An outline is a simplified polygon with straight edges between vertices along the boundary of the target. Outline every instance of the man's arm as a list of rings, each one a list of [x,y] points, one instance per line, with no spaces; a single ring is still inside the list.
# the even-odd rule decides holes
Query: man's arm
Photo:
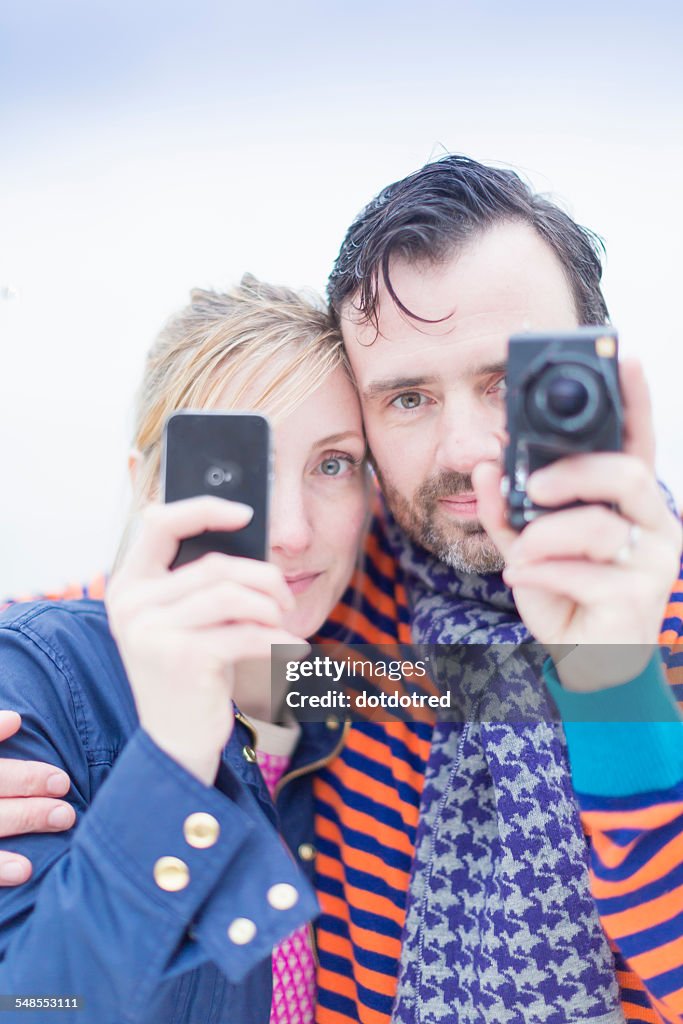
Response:
[[[638,677],[624,685],[591,693],[574,693],[563,688],[553,670],[546,672],[547,683],[564,720],[573,782],[590,842],[591,885],[605,931],[634,973],[643,981],[656,1009],[668,1021],[683,1021],[683,725],[677,701],[683,690],[683,565],[666,614],[661,638],[668,682],[656,656]]]
[[[75,822],[75,812],[68,802],[56,798],[65,796],[70,788],[70,780],[66,774],[52,765],[40,762],[0,758],[0,837],[5,838],[32,832],[55,832],[70,829]],[[32,864],[27,858],[7,850],[0,850],[0,886],[13,886],[27,881],[31,874]],[[0,743],[13,735],[21,728],[21,717],[14,711],[0,711]]]
[[[557,659],[556,671],[564,691],[557,694],[569,742],[574,784],[587,814],[597,809],[586,802],[591,796],[603,801],[597,813],[629,811],[620,801],[629,796],[643,799],[648,814],[635,821],[627,815],[623,827],[592,816],[594,894],[605,917],[607,932],[629,950],[653,997],[666,999],[668,1018],[681,1019],[683,984],[683,921],[674,900],[683,879],[678,873],[683,859],[683,815],[679,815],[681,770],[677,750],[683,742],[680,720],[669,718],[658,731],[651,715],[631,720],[631,732],[624,732],[625,722],[618,703],[626,688],[644,686],[649,700],[667,691],[652,683],[650,658],[658,643],[672,643],[677,630],[666,626],[674,600],[664,611],[681,564],[682,527],[655,475],[655,434],[649,393],[641,365],[631,360],[620,363],[620,384],[624,406],[624,452],[579,453],[532,473],[526,486],[531,499],[550,510],[517,534],[507,523],[505,504],[500,492],[501,468],[492,463],[482,462],[472,472],[481,522],[506,561],[503,579],[511,586],[518,613],[534,638],[551,650],[574,648],[566,659]],[[664,935],[659,924],[638,928],[639,947],[626,919],[611,916],[629,908],[629,899],[648,908],[653,897],[648,871],[661,879],[659,895],[670,894],[674,911],[666,920],[673,938]],[[598,699],[600,691],[616,703],[614,714],[604,709],[583,715],[574,737],[584,737],[584,755],[577,754],[565,702]],[[629,758],[639,771],[629,779],[629,792],[596,789],[601,777],[615,779],[614,766],[626,767]],[[656,760],[662,775],[646,774],[645,765]],[[617,912],[611,896],[626,900]],[[580,771],[584,760],[593,773]],[[660,635],[663,613],[666,631]],[[612,686],[618,696],[605,692]]]
[[[70,781],[67,775],[49,764],[2,757],[0,761],[0,839],[27,833],[56,832],[72,828],[75,822],[75,814],[68,801],[57,799],[69,793]],[[0,612],[16,604],[45,599],[53,601],[87,597],[100,600],[104,595],[106,576],[98,575],[86,586],[73,584],[51,593],[33,593],[5,600],[0,605]],[[0,849],[0,886],[13,886],[25,883],[32,874],[32,865],[29,859],[9,850]],[[0,744],[21,729],[21,717],[14,711],[3,709],[0,713]]]

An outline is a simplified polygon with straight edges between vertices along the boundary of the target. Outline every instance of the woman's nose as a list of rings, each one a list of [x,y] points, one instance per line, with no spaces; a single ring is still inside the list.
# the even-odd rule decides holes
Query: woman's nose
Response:
[[[462,474],[471,474],[474,467],[481,461],[497,461],[500,457],[503,445],[503,428],[502,417],[489,411],[485,414],[472,403],[461,402],[442,419],[436,454],[439,469]]]
[[[273,489],[270,510],[271,516],[269,528],[271,550],[291,555],[303,554],[311,544],[313,533],[304,495],[301,488],[276,484]]]

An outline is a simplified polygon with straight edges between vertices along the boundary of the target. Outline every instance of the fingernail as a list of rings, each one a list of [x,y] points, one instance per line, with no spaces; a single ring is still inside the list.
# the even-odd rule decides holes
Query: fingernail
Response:
[[[70,782],[68,776],[62,773],[56,773],[48,777],[46,785],[47,792],[51,795],[56,796],[62,796],[66,794],[70,787]]]
[[[63,806],[53,809],[48,816],[47,821],[50,826],[56,828],[65,828],[71,825],[73,818],[72,810],[68,807]]]
[[[9,861],[0,865],[0,881],[11,884],[15,884],[23,881],[26,875],[25,865],[18,861]]]
[[[243,512],[246,517],[248,513],[248,520],[252,520],[254,513],[254,508],[245,503],[239,502],[232,502],[233,506],[239,511]]]

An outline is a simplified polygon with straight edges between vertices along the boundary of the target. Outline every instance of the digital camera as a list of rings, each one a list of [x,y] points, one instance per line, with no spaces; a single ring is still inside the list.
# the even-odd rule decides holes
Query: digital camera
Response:
[[[505,454],[504,494],[507,500],[508,522],[518,531],[541,514],[584,503],[547,508],[534,504],[526,493],[527,478],[535,471],[561,458],[579,453],[598,451],[617,451],[621,450],[623,417],[618,378],[618,339],[616,331],[610,327],[585,327],[570,332],[518,334],[510,337],[507,376],[507,420],[508,444]]]

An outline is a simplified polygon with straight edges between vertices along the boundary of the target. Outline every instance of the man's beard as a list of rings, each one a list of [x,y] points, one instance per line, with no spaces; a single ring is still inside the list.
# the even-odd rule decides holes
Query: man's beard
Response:
[[[450,521],[442,510],[439,523],[439,499],[474,493],[470,475],[454,473],[443,473],[422,483],[410,502],[384,477],[375,464],[375,469],[390,511],[409,538],[437,557],[440,561],[461,572],[482,574],[502,571],[505,565],[503,557],[477,520]]]

